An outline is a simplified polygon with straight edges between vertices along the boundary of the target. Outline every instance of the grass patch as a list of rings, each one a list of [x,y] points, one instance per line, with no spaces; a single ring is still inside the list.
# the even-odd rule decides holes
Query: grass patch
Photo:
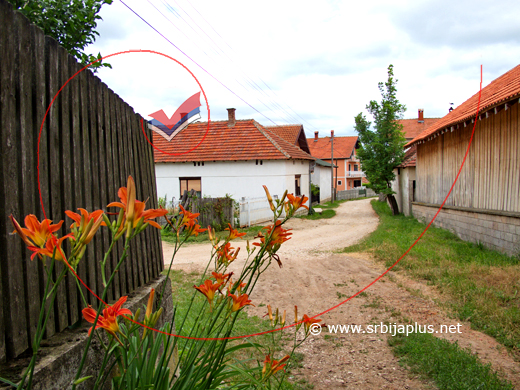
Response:
[[[247,228],[237,228],[238,232],[247,234],[242,239],[253,239],[264,226],[252,226]],[[202,243],[209,242],[209,238],[207,232],[198,234],[198,236],[192,236],[187,239],[187,244],[192,243]],[[176,237],[174,232],[163,229],[161,231],[161,240],[171,243],[175,243]],[[223,231],[219,232],[216,232],[216,236],[222,240],[229,235],[229,231]]]
[[[432,226],[419,242],[401,262],[393,270],[404,270],[413,277],[424,280],[433,285],[439,286],[443,292],[447,293],[446,303],[461,320],[470,321],[473,328],[481,331],[495,338],[501,343],[512,350],[516,357],[520,359],[520,262],[518,257],[513,257],[487,249],[483,246],[463,241],[449,231]],[[372,205],[380,218],[380,224],[374,232],[360,243],[344,249],[344,252],[357,252],[366,251],[372,253],[375,258],[385,263],[388,268],[405,252],[426,227],[412,217],[392,216],[388,204],[372,200]]]
[[[433,380],[440,390],[447,389],[471,390],[475,389],[498,390],[513,390],[512,384],[499,378],[489,365],[485,365],[468,350],[462,348],[443,339],[439,339],[428,333],[412,333],[407,336],[399,334],[388,339],[396,356],[400,357],[400,363],[408,365],[412,372]]]
[[[182,330],[181,335],[188,335],[189,331],[195,324],[196,315],[203,306],[207,306],[206,298],[199,294],[201,299],[195,299],[190,311],[188,311],[190,303],[194,290],[193,286],[200,283],[201,279],[201,275],[197,273],[186,273],[180,270],[170,270],[170,276],[172,287],[172,294],[177,313],[176,316],[176,325],[180,326],[182,319],[186,317],[186,321]],[[269,321],[253,316],[248,316],[245,311],[241,311],[235,324],[232,336],[243,335],[257,333],[270,329]],[[253,348],[249,350],[240,350],[234,353],[233,357],[240,360],[249,359],[256,365],[257,360],[262,363],[266,355],[260,356],[256,349],[252,355]],[[287,375],[282,383],[281,389],[286,390],[302,390],[311,388],[305,381],[293,383],[288,380]],[[299,368],[303,359],[303,354],[296,352],[293,356],[293,362],[289,361],[288,368]],[[252,342],[269,345],[271,341],[271,336],[267,334],[251,338]],[[230,341],[229,346],[247,343],[249,339],[240,339]],[[178,348],[180,352],[186,346],[186,340],[181,338],[178,342]],[[281,343],[276,347],[280,350],[274,355],[278,358],[285,355],[285,351],[281,351]]]

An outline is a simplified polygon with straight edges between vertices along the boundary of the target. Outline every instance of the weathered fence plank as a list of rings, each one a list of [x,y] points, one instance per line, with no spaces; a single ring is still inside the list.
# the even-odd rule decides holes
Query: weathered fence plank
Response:
[[[35,214],[39,219],[46,217],[55,223],[65,220],[58,236],[66,235],[72,222],[64,213],[65,209],[77,212],[78,206],[91,211],[105,207],[109,202],[118,201],[117,192],[130,174],[135,178],[139,200],[147,200],[147,208],[157,208],[154,166],[152,149],[141,132],[140,117],[121,99],[88,70],[83,70],[64,87],[49,110],[40,135],[40,128],[49,105],[65,82],[82,67],[51,38],[45,36],[41,30],[33,26],[4,0],[0,0],[0,100],[0,165],[0,252],[3,256],[0,265],[0,362],[17,357],[29,348],[34,335],[46,278],[41,260],[29,261],[30,252],[18,237],[10,234],[13,230],[7,217],[12,214],[23,224],[25,214]],[[128,259],[118,273],[107,297],[109,302],[129,293],[158,275],[163,268],[159,231],[150,228],[132,243]],[[46,327],[46,338],[79,321],[84,304],[81,295],[95,308],[99,301],[82,286],[80,295],[73,275],[69,274],[60,287]],[[103,228],[88,248],[77,269],[78,275],[98,295],[102,293],[101,261],[110,239],[107,229]],[[113,270],[122,252],[122,239],[115,247],[109,261],[108,274]],[[54,278],[65,268],[63,263],[56,261]],[[66,254],[71,247],[65,241],[63,248]],[[41,190],[41,200],[38,194],[38,186]],[[115,207],[110,212],[119,212]]]
[[[3,218],[0,225],[0,231],[5,239],[5,247],[0,253],[21,258],[24,253],[19,241],[13,236],[8,235],[12,230],[6,219],[11,214],[20,219],[18,214],[19,204],[19,189],[20,173],[18,169],[19,145],[19,120],[16,116],[16,92],[15,77],[17,66],[8,66],[9,63],[16,64],[16,34],[10,34],[17,29],[13,17],[9,15],[9,8],[2,6],[1,13],[0,33],[2,37],[2,42],[0,56],[2,60],[2,67],[0,77],[0,116],[2,123],[0,151],[1,149],[2,182],[3,195],[0,199],[4,199],[4,203],[0,205]],[[26,337],[25,295],[23,279],[23,264],[3,260],[0,264],[2,268],[2,286],[4,290],[3,296],[5,307],[3,312],[5,331],[5,343],[7,355],[15,355],[24,351],[28,345]]]

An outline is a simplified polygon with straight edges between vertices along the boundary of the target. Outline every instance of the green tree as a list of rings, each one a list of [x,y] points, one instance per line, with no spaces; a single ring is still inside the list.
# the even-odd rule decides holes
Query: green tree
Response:
[[[377,193],[381,193],[387,196],[394,215],[398,214],[398,207],[390,185],[395,178],[394,168],[403,162],[404,156],[404,146],[406,142],[402,130],[402,125],[397,122],[402,116],[406,109],[404,105],[400,104],[396,96],[396,86],[397,80],[394,80],[393,65],[388,66],[388,79],[386,83],[380,82],[378,86],[382,97],[381,102],[370,101],[366,108],[373,117],[374,121],[374,130],[369,129],[371,124],[361,112],[355,118],[355,128],[359,136],[360,147],[357,153],[360,159],[362,168],[370,182],[369,187]]]
[[[98,14],[103,4],[111,4],[113,0],[7,0],[17,9],[21,12],[33,23],[39,27],[48,35],[55,39],[79,61],[85,65],[102,58],[100,53],[96,56],[92,54],[88,54],[84,52],[85,47],[94,42],[96,37],[99,33],[95,29],[97,26],[97,20],[102,19]],[[92,69],[102,66],[112,67],[108,64],[100,61],[92,65]]]

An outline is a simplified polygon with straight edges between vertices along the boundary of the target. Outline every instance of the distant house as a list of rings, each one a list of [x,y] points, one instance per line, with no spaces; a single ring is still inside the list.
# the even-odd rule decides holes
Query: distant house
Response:
[[[408,216],[411,215],[411,203],[414,198],[415,185],[416,153],[417,149],[415,145],[411,147],[406,147],[404,162],[394,169],[396,177],[392,184],[392,189],[396,194],[394,195],[398,205],[399,211]],[[403,127],[402,130],[407,141],[410,141],[423,132],[430,126],[437,122],[441,118],[424,118],[424,109],[418,109],[418,118],[412,119],[402,119],[398,121]]]
[[[158,196],[165,197],[170,201],[174,198],[178,200],[185,190],[195,189],[201,197],[223,197],[228,194],[237,200],[244,198],[266,198],[262,185],[266,185],[273,196],[281,196],[285,190],[298,195],[309,195],[309,173],[311,164],[315,159],[299,147],[279,136],[276,132],[264,127],[254,120],[235,120],[235,109],[228,109],[228,120],[211,122],[199,122],[190,124],[169,141],[154,132],[153,140],[154,146],[161,151],[155,150],[155,166]]]
[[[434,224],[453,231],[464,240],[477,242],[512,255],[520,253],[520,69],[519,65],[493,81],[481,91],[480,108],[478,116],[476,114],[480,93],[474,95],[451,112],[427,128],[406,145],[417,147],[415,199],[412,203],[412,212],[415,217],[427,221],[431,220],[444,200],[454,181],[464,158],[474,125],[475,131],[470,150],[457,182]]]
[[[320,202],[326,202],[331,200],[331,175],[332,165],[328,162],[318,159],[316,159],[315,163],[311,165],[311,182],[320,188]],[[287,141],[297,146],[304,151],[311,154],[308,142],[302,124],[296,125],[265,126],[266,129],[270,130]]]
[[[359,187],[366,181],[365,174],[361,170],[361,164],[356,154],[356,147],[358,144],[358,136],[340,137],[333,136],[333,130],[332,135],[334,139],[333,147],[334,151],[334,163],[337,167],[334,173],[335,186],[337,191],[348,190]],[[319,138],[316,130],[314,139],[309,142],[309,148],[312,156],[322,160],[331,164],[331,137],[327,137]]]

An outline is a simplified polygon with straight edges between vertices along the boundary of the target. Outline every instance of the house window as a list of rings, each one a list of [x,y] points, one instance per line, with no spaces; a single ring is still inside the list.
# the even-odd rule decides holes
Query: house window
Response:
[[[361,180],[354,180],[354,187],[361,187]]]
[[[300,183],[301,179],[301,175],[295,175],[295,196],[301,196]]]
[[[192,189],[195,190],[198,197],[201,197],[201,178],[199,177],[181,177],[183,178],[179,178],[180,186],[180,196],[182,197],[185,191],[191,191]]]
[[[348,171],[351,171],[351,164],[349,164],[348,167]]]
[[[358,166],[356,163],[354,166],[354,171],[358,171]]]
[[[263,165],[263,160],[258,160],[257,158],[256,163],[256,165]]]
[[[341,186],[342,185],[342,181],[340,180],[338,180],[338,186]]]

